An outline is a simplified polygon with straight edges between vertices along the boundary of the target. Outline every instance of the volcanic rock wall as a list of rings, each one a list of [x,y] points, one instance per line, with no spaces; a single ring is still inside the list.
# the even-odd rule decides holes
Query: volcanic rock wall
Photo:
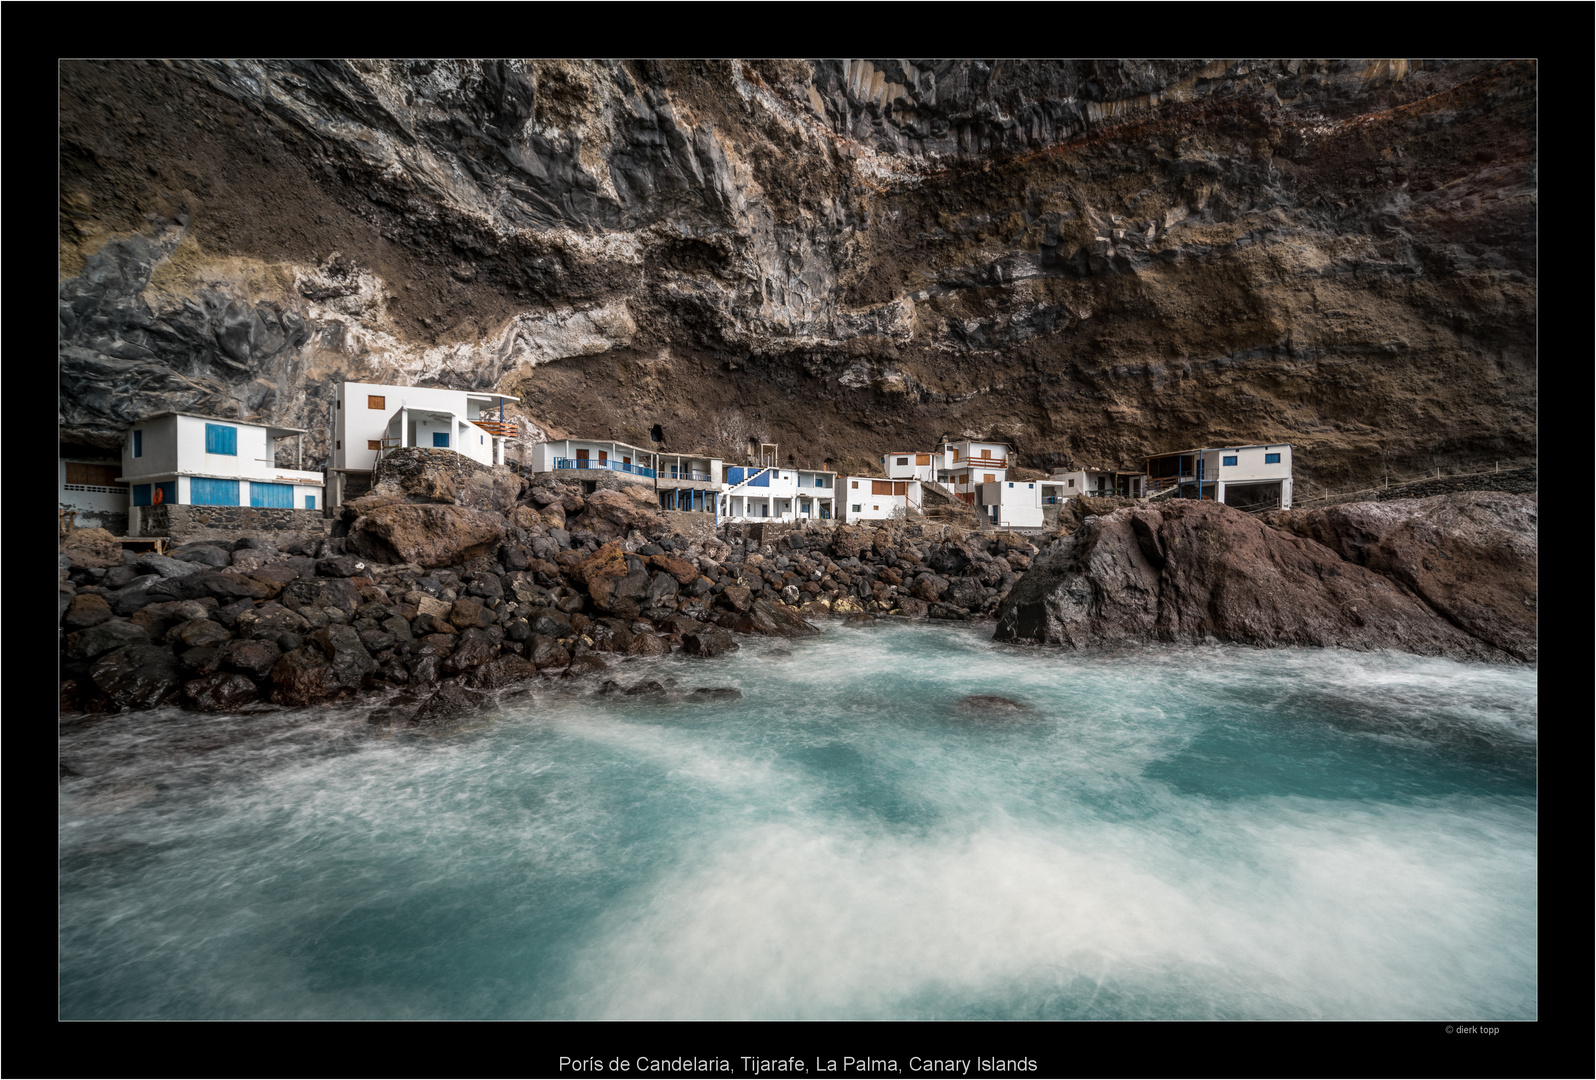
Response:
[[[1131,464],[1144,452],[1234,441],[1293,441],[1302,479],[1342,485],[1449,463],[1526,463],[1535,455],[1535,65],[1527,62],[1312,61],[1070,62],[1065,61],[69,62],[61,66],[60,347],[62,440],[113,447],[132,418],[168,408],[307,427],[311,460],[323,459],[332,383],[341,378],[499,390],[520,397],[529,438],[578,432],[645,443],[657,423],[669,450],[710,450],[738,460],[751,440],[776,442],[797,461],[860,470],[884,452],[965,434],[1011,441],[1023,466]]]

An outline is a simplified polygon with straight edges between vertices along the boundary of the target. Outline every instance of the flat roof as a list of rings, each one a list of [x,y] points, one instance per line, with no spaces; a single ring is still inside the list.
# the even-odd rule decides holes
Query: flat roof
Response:
[[[1269,444],[1253,444],[1217,445],[1183,450],[1149,453],[1144,456],[1149,458],[1218,451],[1261,448],[1266,449],[1277,446],[1292,447],[1291,443],[1271,443]]]
[[[344,379],[341,385],[366,386],[399,391],[410,390],[437,390],[463,394],[469,398],[489,400],[501,398],[505,400],[519,403],[521,399],[515,396],[501,393],[470,390],[458,390],[443,386],[432,387],[415,385],[367,383]]]
[[[143,418],[130,424],[129,428],[167,416],[180,416],[199,419],[211,422],[262,428],[273,434],[292,435],[300,435],[308,433],[307,429],[292,428],[244,420],[206,415],[182,411],[163,411]]]

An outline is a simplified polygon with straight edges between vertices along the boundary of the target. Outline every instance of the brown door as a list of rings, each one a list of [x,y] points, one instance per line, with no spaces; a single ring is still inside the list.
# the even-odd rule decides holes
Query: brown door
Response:
[[[893,484],[889,481],[872,481],[872,494],[877,495],[889,495],[893,494]]]
[[[589,450],[585,449],[577,449],[576,454],[576,458],[580,461],[585,461],[589,459]]]
[[[602,449],[599,453],[599,462],[602,464],[607,463],[607,451],[602,451]]]

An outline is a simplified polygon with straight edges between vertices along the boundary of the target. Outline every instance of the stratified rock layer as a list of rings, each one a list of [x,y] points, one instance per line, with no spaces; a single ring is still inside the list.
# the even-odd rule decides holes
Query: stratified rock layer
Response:
[[[805,461],[859,472],[888,448],[929,447],[942,435],[1004,438],[1023,467],[1132,464],[1146,451],[1234,442],[1294,442],[1300,488],[1417,475],[1442,465],[1529,463],[1535,453],[1537,83],[1534,62],[1365,60],[1069,61],[732,61],[67,61],[60,66],[60,341],[62,439],[114,448],[133,419],[169,408],[305,427],[308,465],[325,462],[333,386],[339,378],[503,391],[528,437],[567,432],[718,454],[739,461],[752,437]]]
[[[1363,650],[1383,648],[1468,659],[1501,660],[1520,655],[1460,628],[1396,581],[1347,559],[1317,541],[1279,531],[1240,511],[1212,502],[1175,501],[1158,507],[1127,508],[1086,521],[1078,531],[1044,550],[1010,592],[1000,612],[995,638],[1010,641],[1028,640],[1084,648],[1145,642],[1200,643],[1212,640],[1260,646],[1337,646]]]

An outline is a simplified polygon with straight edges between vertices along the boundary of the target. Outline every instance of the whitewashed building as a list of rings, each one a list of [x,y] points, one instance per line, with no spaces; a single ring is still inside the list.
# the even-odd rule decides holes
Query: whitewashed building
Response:
[[[1044,525],[1041,482],[1013,480],[986,482],[979,485],[976,491],[976,509],[993,527],[1011,529],[1040,529]]]
[[[395,449],[417,446],[452,450],[487,466],[505,463],[505,442],[518,436],[517,424],[504,421],[503,405],[520,399],[502,394],[345,381],[337,387],[333,415],[333,443],[329,473],[333,506],[341,505],[349,477],[360,476],[367,482],[381,456]]]
[[[276,465],[276,443],[283,438],[298,438],[301,453],[303,430],[167,411],[147,418],[130,428],[123,451],[120,483],[128,485],[131,506],[129,528],[136,533],[137,508],[166,504],[182,506],[229,506],[318,510],[323,508],[323,474],[318,472]]]
[[[1149,493],[1173,490],[1174,497],[1213,500],[1243,509],[1290,508],[1292,495],[1292,446],[1288,444],[1260,444],[1256,445],[1192,449],[1147,456],[1146,474]]]
[[[837,475],[829,471],[752,465],[725,468],[725,481],[720,494],[718,520],[735,522],[756,521],[829,521],[837,518]]]
[[[617,478],[653,482],[659,475],[661,463],[656,451],[613,440],[589,439],[565,439],[534,444],[531,453],[533,470],[537,473],[614,474]],[[593,478],[573,475],[574,479]]]
[[[916,480],[924,482],[937,480],[937,454],[908,451],[897,451],[884,455],[881,459],[882,468],[887,478],[894,480]]]
[[[112,451],[104,451],[94,447],[62,445],[59,457],[59,507],[66,526],[72,528],[102,528],[119,535],[126,533],[130,498],[129,487],[120,480],[124,470],[121,458]]]
[[[920,511],[923,498],[923,485],[920,479],[885,479],[874,477],[845,476],[841,478],[843,520],[850,524],[861,521],[903,519],[912,511]]]
[[[1006,481],[1012,452],[1008,445],[999,442],[964,440],[944,442],[936,451],[936,480],[948,488],[962,501],[973,506],[976,501],[976,488],[982,484]]]
[[[1070,471],[1061,470],[1055,472],[1042,482],[1041,491],[1043,506],[1058,505],[1070,498],[1084,494],[1097,497],[1115,496],[1138,498],[1145,494],[1146,474],[1129,470],[1089,468]]]

